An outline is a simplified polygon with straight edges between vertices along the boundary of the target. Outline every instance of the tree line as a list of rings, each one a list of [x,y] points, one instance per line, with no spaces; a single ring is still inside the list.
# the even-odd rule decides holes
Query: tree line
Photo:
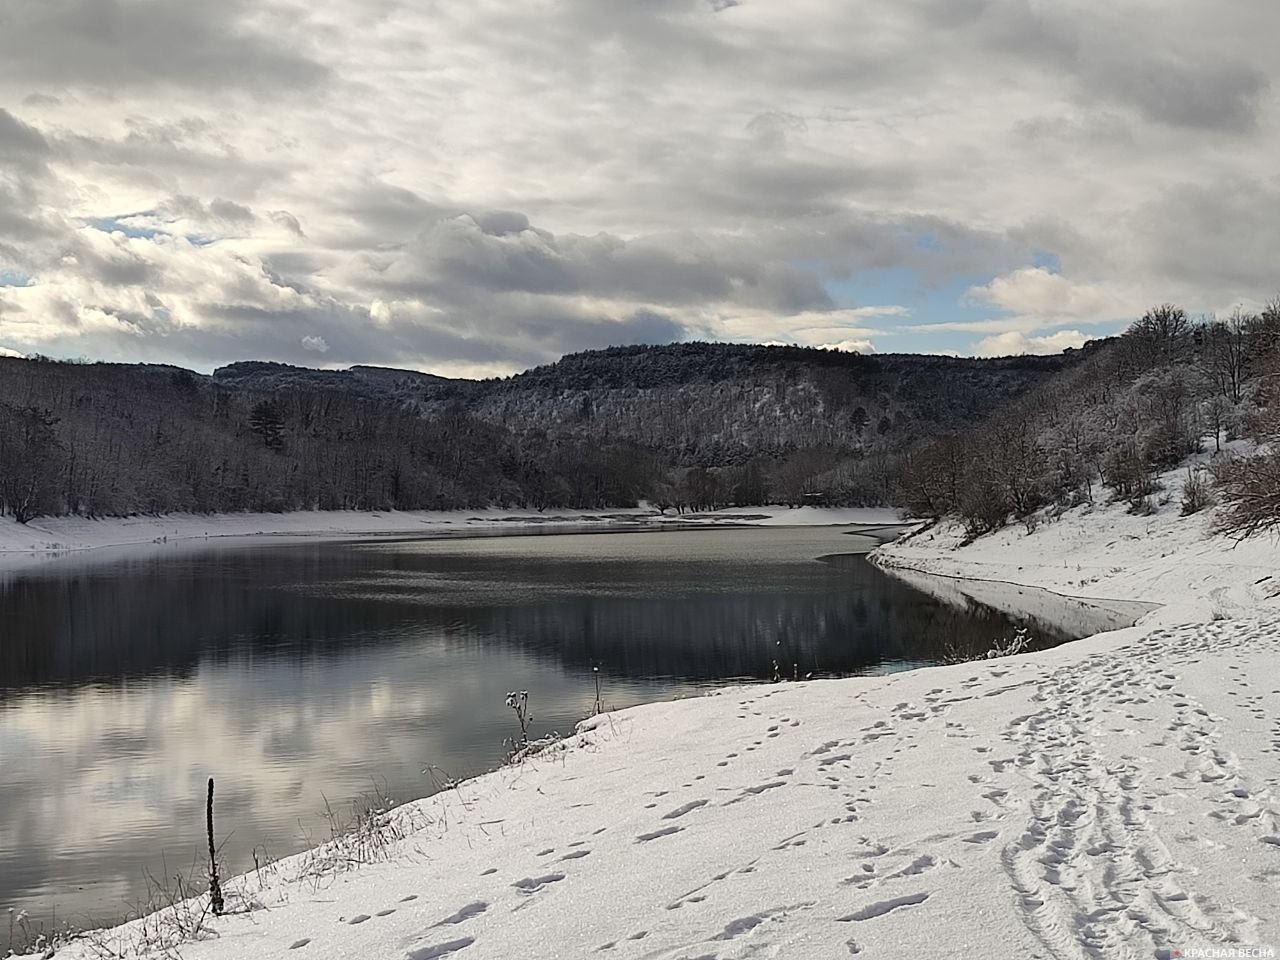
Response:
[[[967,418],[977,417],[1077,361],[1072,358],[1011,358],[995,361],[940,357],[863,357],[831,351],[720,344],[674,344],[587,352],[515,377],[486,381],[461,381],[377,368],[319,371],[261,362],[239,363],[204,376],[174,367],[0,358],[0,513],[25,522],[42,515],[109,515],[325,509],[593,508],[634,506],[643,499],[677,511],[770,503],[888,504],[897,465],[910,444]]]

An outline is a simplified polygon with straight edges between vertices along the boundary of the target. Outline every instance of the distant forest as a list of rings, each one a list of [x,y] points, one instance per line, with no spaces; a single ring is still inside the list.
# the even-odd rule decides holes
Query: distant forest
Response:
[[[306,509],[594,508],[634,506],[642,499],[675,511],[770,503],[888,504],[897,499],[902,466],[922,443],[973,426],[1083,363],[1106,344],[1058,356],[991,359],[856,354],[801,348],[685,343],[587,351],[509,378],[469,382],[370,366],[326,372],[263,362],[235,363],[208,376],[173,367],[0,358],[0,512],[24,522],[43,515],[103,516],[173,512],[284,511]]]

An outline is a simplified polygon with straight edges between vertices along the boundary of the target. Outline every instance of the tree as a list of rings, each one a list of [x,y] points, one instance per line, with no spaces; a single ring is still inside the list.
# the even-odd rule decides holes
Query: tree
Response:
[[[1214,465],[1213,472],[1223,506],[1218,516],[1217,526],[1220,531],[1239,537],[1247,537],[1263,531],[1280,529],[1280,454],[1273,452],[1258,456],[1229,458]]]
[[[1243,399],[1243,391],[1251,350],[1252,333],[1259,319],[1236,309],[1228,320],[1213,320],[1206,323],[1197,331],[1202,341],[1200,351],[1201,366],[1220,395],[1233,405],[1239,405]]]
[[[249,420],[250,429],[261,437],[265,446],[270,449],[278,449],[283,448],[284,420],[279,408],[273,400],[263,400],[255,405],[250,413]]]
[[[1192,326],[1187,314],[1182,308],[1166,303],[1149,310],[1129,328],[1122,341],[1127,362],[1131,369],[1139,371],[1170,362],[1184,354],[1191,342]]]
[[[0,403],[0,512],[9,512],[17,522],[25,524],[35,517],[57,511],[57,493],[64,464],[64,451],[55,430],[58,420],[48,411],[33,407],[17,408]]]
[[[1211,469],[1223,505],[1218,517],[1218,529],[1231,535],[1245,537],[1268,530],[1280,530],[1280,352],[1268,355],[1258,378],[1259,411],[1249,422],[1249,430],[1253,437],[1263,448],[1264,452],[1251,456],[1226,458],[1219,461]]]

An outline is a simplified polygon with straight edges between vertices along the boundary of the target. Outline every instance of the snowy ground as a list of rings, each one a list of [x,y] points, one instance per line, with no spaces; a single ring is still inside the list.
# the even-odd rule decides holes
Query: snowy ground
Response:
[[[1280,611],[1272,585],[1280,554],[1272,540],[1241,545],[1205,539],[1202,518],[1180,519],[1173,504],[1152,518],[1132,518],[1116,507],[1076,512],[1027,536],[1020,528],[957,550],[955,537],[935,531],[884,549],[882,562],[1112,599],[1163,603],[1139,625],[1032,655],[871,678],[739,688],[703,698],[645,706],[589,720],[563,748],[398,809],[411,832],[391,846],[391,860],[326,874],[324,853],[304,854],[237,882],[234,902],[254,908],[210,922],[207,939],[178,948],[190,960],[386,958],[625,958],[629,960],[878,957],[1138,958],[1192,956],[1197,949],[1280,948]],[[111,957],[142,935],[136,923],[64,949],[59,956]]]

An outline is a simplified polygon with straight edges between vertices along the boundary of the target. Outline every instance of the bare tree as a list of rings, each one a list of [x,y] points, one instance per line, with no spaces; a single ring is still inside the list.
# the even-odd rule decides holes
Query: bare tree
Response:
[[[1214,476],[1223,505],[1218,515],[1217,529],[1234,536],[1247,537],[1263,531],[1280,529],[1280,454],[1271,453],[1259,456],[1232,458],[1215,465]]]
[[[1201,365],[1220,395],[1233,405],[1239,405],[1242,401],[1247,369],[1251,356],[1251,345],[1254,330],[1259,322],[1258,317],[1242,312],[1238,307],[1227,320],[1210,320],[1197,331],[1202,341],[1200,352]]]

